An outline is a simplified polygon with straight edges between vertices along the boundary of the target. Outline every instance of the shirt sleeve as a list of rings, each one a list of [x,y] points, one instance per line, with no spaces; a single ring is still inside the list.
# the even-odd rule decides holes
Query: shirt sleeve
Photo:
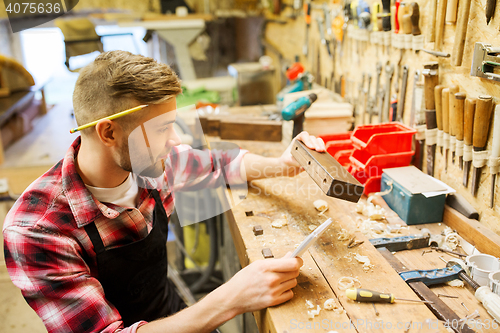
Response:
[[[181,145],[173,148],[172,152],[165,162],[166,168],[166,176],[168,184],[174,191],[183,190],[194,190],[202,188],[212,188],[224,185],[240,184],[244,182],[240,173],[240,167],[243,160],[243,156],[249,151],[241,149],[235,145],[224,150],[208,149],[202,150],[194,149],[187,145]]]
[[[105,333],[118,332],[135,333],[138,327],[147,322],[139,322],[125,329],[120,315],[116,308],[105,299],[102,287],[98,280],[91,276],[89,269],[81,255],[81,249],[75,240],[37,227],[8,226],[4,231],[4,248],[6,265],[10,276],[13,282],[21,291],[28,304],[32,307],[41,319],[49,332],[101,332]]]

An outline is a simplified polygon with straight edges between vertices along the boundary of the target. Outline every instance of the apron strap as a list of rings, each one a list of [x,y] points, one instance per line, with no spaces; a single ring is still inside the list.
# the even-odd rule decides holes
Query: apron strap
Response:
[[[94,222],[90,223],[85,226],[84,227],[94,247],[96,253],[99,254],[104,252],[105,248],[103,243],[96,226]]]

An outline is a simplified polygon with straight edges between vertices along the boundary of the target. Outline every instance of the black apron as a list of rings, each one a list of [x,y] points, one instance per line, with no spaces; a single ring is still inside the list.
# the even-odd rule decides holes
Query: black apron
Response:
[[[167,256],[166,245],[168,231],[167,227],[169,219],[166,213],[158,192],[153,189],[152,194],[155,200],[155,205],[153,217],[153,227],[151,231],[145,238],[120,247],[106,250],[94,223],[88,224],[85,229],[93,244],[96,254],[98,278],[103,287],[106,299],[114,305],[118,310],[126,327],[141,320],[151,321],[171,315],[186,307],[186,305],[179,296],[167,277]]]

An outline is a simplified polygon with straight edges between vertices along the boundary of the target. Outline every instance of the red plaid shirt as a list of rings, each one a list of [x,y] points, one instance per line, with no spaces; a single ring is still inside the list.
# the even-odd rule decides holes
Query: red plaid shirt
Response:
[[[179,187],[193,187],[198,184],[209,186],[215,183],[221,172],[221,168],[214,168],[212,159],[220,160],[226,166],[225,171],[229,182],[241,183],[239,168],[244,151],[234,154],[194,150],[187,146],[174,147],[168,166],[165,177],[157,179],[139,179],[138,207],[122,207],[97,201],[87,189],[75,168],[75,158],[80,146],[80,136],[74,142],[63,159],[28,187],[7,215],[3,229],[6,266],[13,282],[21,291],[26,300],[43,321],[49,332],[133,332],[146,322],[139,322],[124,329],[119,312],[105,297],[102,287],[97,278],[96,260],[93,246],[83,227],[94,221],[106,247],[115,247],[144,238],[152,228],[152,218],[155,202],[150,191],[141,187],[158,188],[168,215],[174,210],[173,192]],[[170,179],[173,186],[160,186],[161,181]]]

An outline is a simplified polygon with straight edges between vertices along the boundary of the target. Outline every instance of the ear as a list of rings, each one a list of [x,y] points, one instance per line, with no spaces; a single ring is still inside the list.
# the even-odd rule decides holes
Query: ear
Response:
[[[108,119],[104,119],[99,121],[95,126],[96,133],[100,141],[106,146],[111,147],[116,145],[118,141],[117,139],[121,132],[117,123],[112,121]]]

